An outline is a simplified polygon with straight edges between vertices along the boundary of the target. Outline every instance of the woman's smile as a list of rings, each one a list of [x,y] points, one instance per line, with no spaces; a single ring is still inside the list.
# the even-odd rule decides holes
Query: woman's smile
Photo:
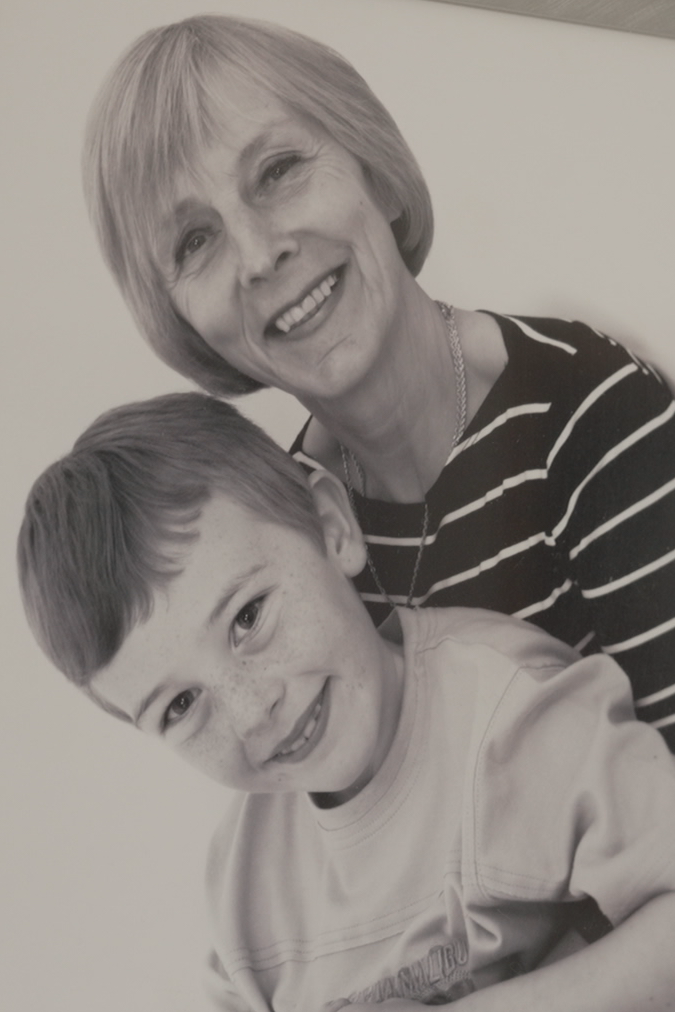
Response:
[[[400,256],[388,215],[377,202],[358,161],[317,125],[291,111],[262,89],[251,86],[239,90],[237,108],[229,110],[218,142],[203,150],[198,175],[177,180],[173,208],[164,224],[166,276],[175,308],[213,350],[240,372],[265,385],[277,386],[309,402],[318,397],[333,397],[358,385],[384,355],[392,323],[398,319],[411,277]]]
[[[287,336],[312,319],[323,309],[322,319],[325,319],[326,311],[331,311],[336,300],[333,296],[337,295],[339,291],[339,285],[345,269],[343,266],[331,271],[318,283],[313,283],[306,294],[302,296],[278,316],[275,321],[265,328],[265,336],[274,336],[280,333]]]

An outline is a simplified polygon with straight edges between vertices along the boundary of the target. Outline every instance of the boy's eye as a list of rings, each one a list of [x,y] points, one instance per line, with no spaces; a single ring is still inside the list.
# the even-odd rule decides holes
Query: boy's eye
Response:
[[[300,161],[300,157],[296,154],[292,154],[279,159],[274,162],[263,171],[261,181],[262,185],[275,182],[279,180],[292,168]]]
[[[245,634],[255,628],[262,609],[263,598],[261,597],[246,604],[239,612],[235,618],[233,626],[233,634],[235,645],[243,639]]]
[[[163,725],[165,728],[174,724],[184,717],[188,712],[197,698],[198,694],[197,690],[190,689],[183,691],[174,698],[167,708],[164,714]]]

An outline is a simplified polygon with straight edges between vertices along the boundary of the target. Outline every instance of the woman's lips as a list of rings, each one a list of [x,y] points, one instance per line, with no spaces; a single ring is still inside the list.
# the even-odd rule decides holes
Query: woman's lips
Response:
[[[316,700],[301,717],[293,731],[278,747],[275,753],[271,756],[270,761],[285,763],[292,762],[299,762],[307,756],[318,744],[324,732],[326,726],[328,713],[328,679]]]
[[[344,265],[326,275],[295,303],[274,318],[265,329],[266,336],[286,336],[315,316],[331,298],[344,273]]]

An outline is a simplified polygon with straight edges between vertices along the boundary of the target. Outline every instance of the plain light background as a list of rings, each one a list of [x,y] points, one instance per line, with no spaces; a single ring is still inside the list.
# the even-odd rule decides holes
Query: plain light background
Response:
[[[188,385],[161,365],[143,345],[101,261],[83,209],[78,153],[87,109],[102,77],[121,50],[146,29],[205,9],[193,0],[5,0],[0,62],[3,79],[2,380],[3,439],[2,552],[2,698],[0,734],[2,788],[0,985],[4,1007],[34,1012],[57,1008],[75,1012],[171,1012],[204,1008],[198,973],[208,937],[202,902],[203,856],[210,831],[227,801],[227,793],[85,701],[51,669],[29,637],[17,596],[13,548],[29,484],[104,408]],[[672,306],[674,284],[675,42],[416,0],[213,0],[209,10],[273,19],[327,42],[350,58],[391,110],[422,164],[434,198],[438,236],[422,281],[429,293],[463,307],[583,318],[649,356],[675,377]],[[241,404],[286,446],[303,418],[303,412],[284,396],[265,392]]]

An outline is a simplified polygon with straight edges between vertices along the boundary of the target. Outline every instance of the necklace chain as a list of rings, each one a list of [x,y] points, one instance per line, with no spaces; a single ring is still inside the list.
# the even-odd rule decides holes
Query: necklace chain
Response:
[[[451,453],[462,437],[466,426],[467,408],[466,371],[453,308],[440,301],[437,303],[447,326],[455,380],[456,405],[455,428],[451,445]],[[340,449],[348,496],[352,511],[357,515],[353,484],[350,472],[350,461],[358,476],[361,494],[365,497],[366,483],[364,470],[353,452],[340,444]],[[424,501],[424,515],[420,543],[413,570],[410,586],[405,605],[406,609],[411,607],[419,569],[427,538],[429,523],[429,509],[425,494]],[[379,592],[394,610],[396,605],[384,588],[377,572],[366,542],[366,557],[369,570]]]

